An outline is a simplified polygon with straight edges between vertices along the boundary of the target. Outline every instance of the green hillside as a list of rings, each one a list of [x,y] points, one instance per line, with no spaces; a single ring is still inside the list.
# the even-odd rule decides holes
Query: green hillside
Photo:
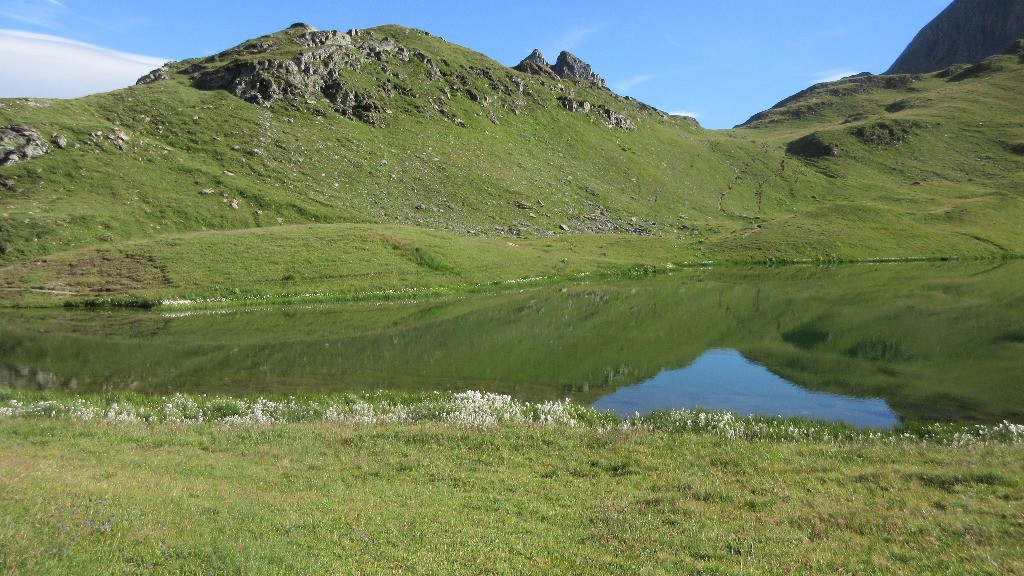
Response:
[[[1024,253],[1024,136],[1023,67],[1018,53],[997,57],[971,68],[932,75],[856,78],[814,87],[732,131],[705,131],[691,119],[670,116],[587,81],[521,72],[421,31],[389,25],[349,35],[297,25],[214,56],[170,64],[136,87],[74,100],[0,100],[0,127],[28,127],[45,140],[50,152],[0,168],[0,300],[9,304],[103,298],[198,298],[464,287],[538,276],[553,277],[695,262],[1001,257]]]

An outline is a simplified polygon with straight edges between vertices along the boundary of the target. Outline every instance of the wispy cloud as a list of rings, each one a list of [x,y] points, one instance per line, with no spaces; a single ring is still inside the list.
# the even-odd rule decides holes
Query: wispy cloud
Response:
[[[67,6],[57,0],[0,0],[0,16],[39,27],[54,29],[59,28],[61,19],[69,12]]]
[[[132,85],[141,76],[165,63],[166,59],[120,52],[55,36],[12,30],[0,30],[0,69],[5,70],[0,76],[0,97],[42,97],[65,98],[78,97],[93,93],[107,91]]]
[[[638,85],[652,80],[656,78],[656,75],[644,74],[636,75],[616,82],[610,83],[610,85],[614,91],[624,94],[630,91]]]
[[[603,26],[593,26],[589,27],[573,27],[558,41],[563,50],[574,50],[585,44],[588,39],[597,34],[603,29]]]
[[[858,73],[857,71],[852,71],[848,69],[832,69],[817,73],[812,81],[813,84],[828,82],[833,82]]]
[[[701,115],[697,113],[689,111],[673,111],[668,113],[672,116],[679,116],[690,117],[695,119],[699,119]]]
[[[555,57],[562,51],[574,52],[586,44],[588,40],[599,33],[604,29],[604,25],[596,25],[587,27],[579,26],[574,26],[553,42],[542,48],[542,52],[553,62]]]

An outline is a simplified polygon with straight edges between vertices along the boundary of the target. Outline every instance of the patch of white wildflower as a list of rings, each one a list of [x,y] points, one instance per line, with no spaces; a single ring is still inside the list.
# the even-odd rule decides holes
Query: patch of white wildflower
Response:
[[[436,422],[460,428],[491,429],[507,425],[580,428],[600,430],[619,429],[629,431],[684,432],[715,436],[727,440],[794,442],[808,441],[841,444],[853,442],[920,442],[959,446],[993,444],[1024,444],[1024,425],[1005,422],[993,425],[934,424],[892,431],[860,430],[830,423],[757,417],[741,417],[729,412],[694,410],[678,410],[620,420],[613,415],[564,401],[533,403],[520,402],[507,395],[470,391],[453,394],[432,393],[401,401],[385,394],[345,395],[316,399],[289,398],[283,400],[177,395],[161,398],[131,396],[114,399],[96,396],[57,399],[33,397],[30,393],[0,393],[0,419],[45,418],[116,423],[170,423],[193,425],[206,423],[233,426],[268,426],[301,422],[325,422],[365,426]]]

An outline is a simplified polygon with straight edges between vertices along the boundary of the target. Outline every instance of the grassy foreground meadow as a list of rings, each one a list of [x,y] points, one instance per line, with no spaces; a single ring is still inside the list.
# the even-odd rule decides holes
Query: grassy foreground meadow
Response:
[[[0,569],[6,574],[587,574],[600,573],[679,574],[1019,574],[1024,568],[1024,428],[1010,425],[869,433],[812,423],[742,420],[723,414],[679,412],[625,422],[564,403],[522,405],[500,396],[473,394],[396,399],[347,397],[331,401],[247,401],[198,397],[77,399],[7,392],[0,415]]]

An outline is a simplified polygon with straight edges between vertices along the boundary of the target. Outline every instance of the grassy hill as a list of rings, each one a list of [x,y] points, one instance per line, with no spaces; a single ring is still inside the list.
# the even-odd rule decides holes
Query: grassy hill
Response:
[[[210,57],[169,64],[136,87],[74,100],[0,100],[0,126],[26,125],[51,142],[50,153],[0,169],[0,302],[25,303],[51,299],[223,297],[457,287],[519,279],[702,261],[859,260],[889,258],[1000,257],[1024,253],[1022,188],[1024,184],[1023,69],[1018,53],[997,57],[971,68],[930,75],[856,78],[813,87],[731,131],[706,131],[689,118],[673,117],[586,81],[523,73],[421,31],[387,25],[350,36],[295,26]]]

